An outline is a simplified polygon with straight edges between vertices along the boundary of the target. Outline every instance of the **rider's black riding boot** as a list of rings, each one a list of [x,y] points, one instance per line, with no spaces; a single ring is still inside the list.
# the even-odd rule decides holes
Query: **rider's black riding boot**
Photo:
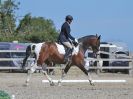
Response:
[[[69,61],[69,59],[71,56],[73,49],[74,48],[70,49],[72,48],[68,48],[66,51],[65,55],[64,56],[64,60],[65,62]]]

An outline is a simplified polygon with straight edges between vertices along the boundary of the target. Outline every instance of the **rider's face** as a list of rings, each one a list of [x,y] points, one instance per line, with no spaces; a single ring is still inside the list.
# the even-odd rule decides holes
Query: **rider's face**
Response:
[[[68,23],[71,24],[72,20],[68,20]]]

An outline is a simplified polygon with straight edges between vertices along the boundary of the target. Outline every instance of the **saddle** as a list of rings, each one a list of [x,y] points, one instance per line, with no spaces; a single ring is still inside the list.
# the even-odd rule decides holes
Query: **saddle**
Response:
[[[71,42],[71,43],[73,47],[72,49],[70,48],[66,48],[66,51],[64,52],[66,52],[64,56],[64,61],[67,62],[71,62],[72,60],[72,54],[74,50],[74,48],[78,46],[78,43],[76,42]]]
[[[68,56],[66,57],[66,60],[64,59],[64,63],[66,61],[68,62],[68,61],[71,61],[71,58],[72,58],[71,56],[73,55],[76,55],[79,52],[79,46],[78,45],[76,47],[74,45],[72,49],[66,49],[66,47],[64,47],[62,44],[56,43],[57,48],[60,54],[64,54],[64,57],[65,57],[65,55],[68,55]],[[68,54],[69,54],[69,55]]]

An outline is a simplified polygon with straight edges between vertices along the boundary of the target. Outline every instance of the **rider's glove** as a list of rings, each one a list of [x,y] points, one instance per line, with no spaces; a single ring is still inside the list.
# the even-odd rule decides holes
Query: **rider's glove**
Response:
[[[76,48],[78,45],[78,40],[76,38],[73,43]]]
[[[78,43],[78,40],[77,39],[73,40],[77,43]]]

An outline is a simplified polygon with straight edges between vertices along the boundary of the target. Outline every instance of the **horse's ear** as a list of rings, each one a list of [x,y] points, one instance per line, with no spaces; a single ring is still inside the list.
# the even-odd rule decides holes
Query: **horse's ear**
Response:
[[[97,33],[96,36],[97,37],[98,37]]]
[[[101,34],[98,38],[99,41],[101,37]]]

